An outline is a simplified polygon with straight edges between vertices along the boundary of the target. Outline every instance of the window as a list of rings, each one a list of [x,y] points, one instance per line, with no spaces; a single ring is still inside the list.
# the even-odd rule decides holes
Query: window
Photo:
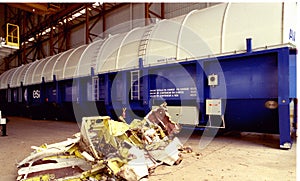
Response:
[[[23,94],[22,89],[20,86],[18,89],[18,93],[19,97],[18,98],[18,102],[22,102],[22,98]]]
[[[11,102],[11,89],[8,89],[7,92],[7,101],[10,102]]]
[[[14,90],[13,91],[13,102],[17,102],[18,100],[18,90],[16,89]]]

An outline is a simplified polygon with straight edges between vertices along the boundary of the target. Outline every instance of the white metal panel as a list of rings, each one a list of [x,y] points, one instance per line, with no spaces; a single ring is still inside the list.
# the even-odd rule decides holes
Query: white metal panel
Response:
[[[7,88],[9,83],[9,76],[11,76],[16,70],[16,68],[12,69],[11,69],[7,71],[2,74],[1,73],[0,80],[0,88],[3,89]]]
[[[7,78],[6,81],[7,79],[7,84],[11,84],[11,80],[13,76],[17,70],[19,68],[13,68],[11,72],[8,74],[7,73]]]
[[[295,45],[296,45],[296,41],[295,40],[297,26],[297,24],[299,28],[299,15],[297,18],[297,9],[300,10],[298,6],[297,8],[297,2],[291,2],[285,1],[284,6],[284,18],[283,23],[284,21],[283,34],[283,42],[286,43],[291,43]],[[297,36],[298,38],[298,35]]]
[[[70,55],[67,60],[63,70],[63,79],[67,79],[71,78],[76,77],[75,72],[78,66],[80,59],[81,56],[84,51],[87,47],[87,45],[82,45],[74,50]]]
[[[118,69],[117,62],[116,64],[118,51],[119,50],[121,43],[123,39],[126,35],[127,33],[125,34],[120,34],[112,37],[110,41],[104,45],[100,60],[104,61],[103,62],[103,64],[97,64],[101,66],[98,66],[97,69],[100,70],[99,72],[113,71],[117,69]]]
[[[14,87],[16,86],[12,86],[12,83],[15,78],[16,80],[16,78],[21,67],[16,67],[15,69],[14,67],[14,72],[10,75],[8,79],[8,84],[11,86],[9,87]]]
[[[42,72],[41,76],[42,75],[43,78],[44,76],[44,81],[47,82],[53,81],[53,76],[54,66],[59,57],[60,57],[61,53],[53,56],[48,60],[43,68]]]
[[[18,87],[21,86],[21,82],[25,83],[24,82],[24,80],[25,74],[30,65],[31,64],[25,64],[27,65],[23,65],[19,68],[21,69],[18,69],[18,73],[17,73],[15,78],[14,78],[11,83],[12,85],[10,86],[14,87]]]
[[[193,11],[186,15],[182,25],[178,43],[178,51],[177,58],[182,59],[194,57],[198,57],[207,55],[216,54],[220,53],[221,47],[220,43],[222,42],[220,38],[222,30],[222,24],[224,12],[227,4],[222,4],[220,5],[209,8],[209,11],[203,10]]]
[[[145,64],[155,64],[160,63],[165,61],[163,60],[170,60],[168,61],[174,60],[176,59],[177,43],[178,39],[178,35],[181,25],[181,21],[182,21],[184,17],[180,17],[175,19],[169,20],[165,20],[161,21],[157,24],[155,26],[151,34],[149,42],[147,46],[145,61]]]
[[[147,28],[143,27],[145,28],[138,28],[134,29],[127,34],[123,40],[118,53],[117,58],[117,66],[119,69],[123,69],[135,67],[138,67],[139,63],[138,51],[139,49],[140,42],[142,38],[144,33]]]
[[[105,40],[98,40],[94,42],[90,44],[89,44],[82,54],[79,61],[76,72],[76,75],[80,77],[80,76],[84,76],[92,74],[91,73],[91,67],[93,67],[95,71],[96,69],[98,52],[102,45],[104,41]]]
[[[238,50],[246,50],[246,38],[252,38],[252,47],[255,48],[281,44],[282,42],[282,3],[231,3],[229,7],[227,15],[225,18],[224,28],[224,35],[223,39],[224,43],[224,48],[223,52],[228,52]]]
[[[199,113],[199,109],[195,106],[168,106],[168,113],[171,117],[172,121],[173,121],[180,124],[191,125],[198,125],[199,123],[199,119],[198,117]],[[153,110],[159,107],[157,106],[152,106],[152,110]]]
[[[38,65],[36,65],[35,69],[34,69],[32,77],[32,81],[31,84],[38,84],[42,82],[42,72],[44,68],[44,67],[47,63],[53,56],[52,57],[48,57],[39,61]]]
[[[19,67],[18,67],[15,71],[10,81],[10,87],[18,87],[19,86],[17,81],[19,76],[21,73],[23,69],[24,65],[23,65]]]
[[[24,85],[30,85],[32,84],[32,80],[34,75],[34,71],[36,67],[40,62],[42,60],[37,60],[35,61],[31,63],[30,62],[30,66],[27,70],[25,74],[25,79],[24,77],[25,82],[24,80]]]
[[[117,68],[116,65],[116,59],[118,50],[123,39],[126,34],[120,34],[112,36],[110,38],[106,39],[104,43],[102,45],[99,51],[99,53],[97,57],[97,69],[96,73],[101,73],[109,71],[113,71]]]
[[[54,70],[53,75],[57,76],[56,77],[56,80],[62,80],[63,78],[63,71],[65,70],[63,70],[68,58],[70,55],[74,50],[75,49],[71,49],[67,51],[62,53],[61,55],[57,60],[54,66]]]
[[[23,70],[25,66],[23,65],[19,67],[15,70],[15,71],[10,81],[10,87],[16,87],[20,86],[20,82],[16,82],[18,81],[18,78],[22,72],[22,70]]]

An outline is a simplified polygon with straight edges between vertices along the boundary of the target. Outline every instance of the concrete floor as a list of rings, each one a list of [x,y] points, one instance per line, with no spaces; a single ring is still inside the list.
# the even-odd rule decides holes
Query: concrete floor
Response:
[[[166,180],[186,180],[191,181],[206,180],[210,181],[221,180],[245,180],[261,181],[268,180],[273,181],[278,180],[282,181],[287,180],[293,181],[296,180],[296,144],[295,142],[291,150],[282,150],[278,149],[279,143],[279,135],[247,133],[230,133],[220,136],[215,137],[206,147],[199,146],[199,140],[202,139],[199,133],[190,134],[190,131],[184,131],[178,136],[184,144],[192,146],[194,152],[189,154],[183,154],[183,160],[179,165],[171,166],[161,166],[157,168],[153,174],[149,177],[149,181]],[[10,117],[7,126],[7,137],[0,137],[0,181],[12,181],[16,179],[17,175],[16,164],[29,155],[31,151],[31,146],[38,146],[44,143],[53,143],[65,140],[80,130],[75,122],[33,120],[17,117]]]

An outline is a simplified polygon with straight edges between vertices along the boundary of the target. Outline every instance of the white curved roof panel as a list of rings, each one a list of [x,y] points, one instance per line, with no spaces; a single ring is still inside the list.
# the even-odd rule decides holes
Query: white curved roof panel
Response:
[[[18,68],[15,72],[14,76],[11,81],[10,87],[17,87],[21,86],[21,82],[23,82],[23,80],[25,72],[29,66],[31,64],[25,64],[27,65],[23,65]]]
[[[19,87],[15,85],[16,81],[17,81],[17,77],[18,77],[20,73],[22,68],[24,67],[22,66],[18,67],[17,67],[11,77],[8,81],[10,85],[10,87]]]
[[[155,64],[162,59],[166,59],[167,58],[171,60],[176,59],[177,41],[179,36],[179,32],[181,25],[181,21],[180,23],[181,18],[178,18],[179,22],[178,21],[168,20],[163,20],[156,24],[151,33],[151,34],[147,47],[145,59],[145,64]]]
[[[74,50],[75,49],[70,49],[70,50],[63,52],[57,60],[55,64],[54,63],[53,74],[54,75],[56,76],[56,80],[62,80],[63,78],[63,73],[65,65],[70,55]]]
[[[16,70],[16,68],[12,68],[14,69],[11,69],[7,71],[2,74],[1,73],[0,80],[0,88],[2,89],[6,89],[8,86],[10,79],[10,75],[11,77]]]
[[[53,79],[54,66],[58,59],[61,55],[62,53],[58,54],[57,54],[53,56],[44,64],[42,72],[42,77],[44,77],[44,81],[46,82],[50,82],[54,80]]]
[[[87,47],[87,45],[83,45],[77,48],[71,53],[66,61],[63,71],[63,79],[67,79],[72,78],[79,76],[81,76],[76,74],[76,70],[78,67],[80,60],[80,58],[82,54]]]
[[[139,48],[141,40],[142,39],[145,32],[148,28],[146,27],[142,27],[144,28],[136,28],[127,33],[127,34],[124,38],[121,43],[121,45],[118,51],[116,64],[117,64],[118,69],[124,69],[134,67],[138,67],[139,64],[137,60],[139,59]],[[132,50],[136,50],[137,51],[132,51]]]
[[[34,72],[35,68],[38,66],[41,61],[42,60],[37,60],[31,63],[30,64],[26,72],[25,73],[24,81],[24,85],[31,85],[32,83]]]
[[[220,42],[221,44],[220,36],[222,32],[222,27],[221,27],[223,19],[223,14],[228,4],[222,4],[211,8],[209,12],[207,11],[193,11],[188,14],[184,17],[178,37],[178,41],[177,46],[178,46],[176,58],[179,60],[192,57],[199,57],[207,55],[211,55],[215,53],[220,53],[221,49]]]
[[[119,34],[112,36],[105,41],[102,45],[97,58],[97,69],[96,73],[101,73],[109,71],[113,71],[117,69],[117,65],[116,63],[118,51],[120,47],[121,43],[123,39],[126,35],[124,32],[123,34]]]
[[[243,4],[233,3],[228,5],[228,10],[224,12],[225,16],[225,21],[223,25],[224,32],[222,37],[221,37],[224,42],[223,52],[227,52],[235,50],[241,50],[245,49],[245,38],[252,38],[252,44],[253,48],[258,47],[264,47],[264,46],[280,44],[282,43],[282,30],[281,32],[282,24],[282,3],[248,3],[245,5]]]
[[[37,65],[36,66],[31,76],[32,76],[32,80],[31,84],[37,84],[42,82],[42,72],[45,65],[51,58],[52,57],[46,57],[48,58],[41,59]]]
[[[169,61],[187,59],[198,57],[220,54],[231,52],[246,51],[246,38],[252,38],[252,49],[262,48],[269,46],[275,46],[290,43],[295,44],[289,36],[289,34],[295,27],[296,3],[223,3],[223,4],[200,10],[195,10],[186,15],[168,20],[161,21],[155,25],[151,34],[147,47],[145,59],[145,64],[151,64],[160,62],[165,63],[162,59]]]
[[[102,45],[104,41],[105,40],[100,39],[100,40],[95,41],[87,46],[80,58],[76,72],[77,77],[89,75],[91,74],[91,69],[93,66],[94,70],[96,70],[97,62],[97,57],[99,50]]]

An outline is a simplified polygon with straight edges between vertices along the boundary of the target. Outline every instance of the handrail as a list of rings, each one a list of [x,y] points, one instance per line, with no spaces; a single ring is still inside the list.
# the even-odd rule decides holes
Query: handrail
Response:
[[[6,30],[6,44],[10,46],[14,46],[19,48],[20,41],[19,34],[19,26],[14,24],[7,23]]]

